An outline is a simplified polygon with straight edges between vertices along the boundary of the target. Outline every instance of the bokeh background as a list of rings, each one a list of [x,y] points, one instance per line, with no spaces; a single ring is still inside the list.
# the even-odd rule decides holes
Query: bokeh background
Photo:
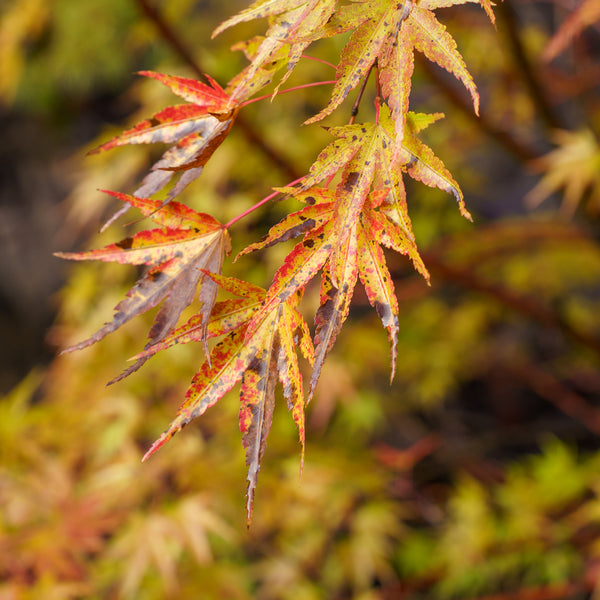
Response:
[[[211,41],[211,30],[246,3],[184,0],[3,0],[0,9],[0,306],[0,599],[194,598],[326,600],[447,599],[579,599],[600,597],[600,370],[600,144],[600,9],[597,2],[508,0],[496,7],[497,27],[473,4],[437,11],[456,39],[482,95],[480,118],[474,117],[466,92],[436,66],[418,61],[411,100],[412,110],[447,114],[422,134],[461,184],[474,224],[464,221],[451,197],[416,184],[407,189],[416,237],[433,278],[429,288],[403,257],[389,256],[401,308],[398,368],[390,386],[387,337],[364,295],[357,289],[351,316],[325,366],[315,399],[307,410],[307,453],[301,477],[297,433],[283,401],[277,410],[260,474],[252,527],[245,526],[245,471],[235,393],[227,396],[144,464],[139,459],[174,415],[203,353],[191,345],[168,350],[122,383],[105,386],[143,346],[150,319],[139,318],[86,351],[57,357],[61,348],[87,337],[106,321],[134,279],[136,271],[118,265],[66,264],[51,253],[113,243],[139,224],[123,219],[100,235],[97,230],[116,207],[98,188],[131,192],[159,148],[133,147],[87,157],[85,152],[174,100],[167,89],[134,73],[146,69],[191,77],[199,69],[224,84],[246,64],[242,54],[228,49],[236,42],[261,33],[264,22],[244,24]],[[326,103],[328,88],[313,88],[247,107],[245,128],[234,131],[184,197],[191,206],[226,221],[306,170],[330,137],[323,128],[299,126]],[[287,249],[277,247],[226,266],[226,272],[266,286]],[[235,226],[233,254],[258,238],[293,206],[277,202]],[[290,80],[289,86],[332,77],[326,65],[306,60]],[[343,38],[312,47],[310,53],[337,63]],[[372,118],[363,106],[358,118]],[[318,293],[308,290],[308,306]]]

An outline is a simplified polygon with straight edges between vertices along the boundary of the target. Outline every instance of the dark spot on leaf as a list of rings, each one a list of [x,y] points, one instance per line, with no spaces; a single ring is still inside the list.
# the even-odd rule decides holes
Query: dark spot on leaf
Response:
[[[155,283],[164,277],[164,272],[160,271],[152,271],[148,273],[147,278],[153,282]]]
[[[348,192],[351,192],[355,185],[359,177],[359,173],[355,172],[350,172],[352,173],[349,173],[344,183],[344,190]]]
[[[133,245],[133,238],[129,237],[118,242],[114,245],[116,246],[123,249],[130,249]]]
[[[376,301],[374,304],[374,306],[383,323],[386,324],[390,322],[392,318],[392,314],[390,306],[386,304]]]

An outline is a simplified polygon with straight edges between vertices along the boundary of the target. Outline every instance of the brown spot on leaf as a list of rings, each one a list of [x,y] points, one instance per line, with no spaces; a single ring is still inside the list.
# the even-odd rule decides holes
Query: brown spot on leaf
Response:
[[[122,249],[128,249],[132,248],[133,244],[133,239],[134,238],[131,237],[121,240],[114,245]]]
[[[359,177],[359,173],[355,172],[350,172],[347,177],[344,183],[343,189],[347,192],[351,192],[356,184],[356,181],[357,183]]]

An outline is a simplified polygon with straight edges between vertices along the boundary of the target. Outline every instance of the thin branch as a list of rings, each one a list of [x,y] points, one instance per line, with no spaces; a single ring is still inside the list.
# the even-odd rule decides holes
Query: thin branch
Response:
[[[162,38],[172,49],[194,72],[199,78],[206,82],[206,78],[200,65],[163,17],[161,13],[147,0],[135,0],[141,10],[150,21],[154,23]],[[300,177],[299,172],[293,163],[283,156],[280,151],[270,146],[265,139],[242,115],[238,115],[236,123],[237,128],[252,146],[259,149],[288,179],[296,179]]]
[[[334,64],[330,62],[320,58],[311,56],[311,55],[302,54],[302,58],[309,60],[313,60],[313,61],[321,63],[335,70],[337,70],[337,66]]]

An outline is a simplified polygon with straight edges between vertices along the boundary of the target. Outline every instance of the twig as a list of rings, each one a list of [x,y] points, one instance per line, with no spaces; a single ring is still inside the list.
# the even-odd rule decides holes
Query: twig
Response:
[[[161,13],[147,0],[135,0],[142,11],[158,30],[162,38],[172,49],[194,72],[200,78],[206,82],[204,72],[200,65],[163,17]],[[282,156],[281,152],[271,147],[264,138],[242,115],[237,115],[236,124],[238,129],[252,146],[258,148],[271,162],[275,166],[289,179],[296,180],[301,175],[293,163]]]

